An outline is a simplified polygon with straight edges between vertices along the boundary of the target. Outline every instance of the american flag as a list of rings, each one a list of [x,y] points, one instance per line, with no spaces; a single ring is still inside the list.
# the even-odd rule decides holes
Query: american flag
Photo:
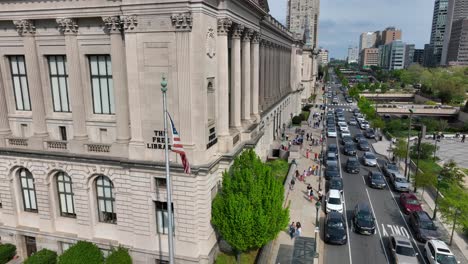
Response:
[[[171,150],[174,152],[179,154],[181,158],[183,167],[186,174],[190,174],[191,172],[190,165],[185,152],[183,148],[183,146],[180,142],[180,138],[179,134],[171,117],[169,113],[167,113],[170,121],[172,134],[172,140],[173,144]]]

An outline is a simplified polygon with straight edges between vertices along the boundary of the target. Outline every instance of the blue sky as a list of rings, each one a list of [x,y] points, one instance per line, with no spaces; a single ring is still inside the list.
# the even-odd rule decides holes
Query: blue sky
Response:
[[[434,0],[322,0],[320,4],[319,31],[319,45],[324,48],[330,50],[330,57],[343,58],[347,57],[347,50],[348,46],[353,45],[358,46],[360,33],[368,31],[382,30],[388,26],[394,26],[402,30],[402,40],[407,43],[416,45],[416,48],[423,48],[425,44],[429,42],[432,20]],[[283,23],[285,23],[287,0],[269,0],[270,12],[276,19]]]

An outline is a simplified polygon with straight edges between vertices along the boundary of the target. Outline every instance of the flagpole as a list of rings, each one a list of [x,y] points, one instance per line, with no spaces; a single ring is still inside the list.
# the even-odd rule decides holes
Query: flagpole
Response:
[[[168,237],[169,263],[174,264],[174,248],[173,235],[172,198],[172,192],[169,162],[169,147],[168,140],[167,117],[167,107],[166,102],[167,82],[165,77],[163,75],[161,83],[161,89],[163,96],[163,113],[164,117],[165,151],[165,156],[166,178],[167,201],[168,223]]]

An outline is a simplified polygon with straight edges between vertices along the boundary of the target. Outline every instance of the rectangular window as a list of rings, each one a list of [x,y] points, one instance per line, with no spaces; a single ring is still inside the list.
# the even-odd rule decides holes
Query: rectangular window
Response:
[[[66,66],[66,57],[62,55],[52,55],[47,57],[48,59],[49,70],[51,87],[52,94],[53,108],[55,112],[70,112],[69,102],[68,87],[68,74]]]
[[[209,148],[217,143],[217,138],[216,133],[215,126],[209,128],[208,139],[207,149],[209,149]]]
[[[60,136],[61,140],[63,141],[67,141],[67,134],[66,127],[64,126],[59,126]]]
[[[167,183],[165,178],[155,178],[155,186],[157,190],[160,189],[165,189],[167,187]]]
[[[89,58],[91,81],[93,101],[93,108],[95,114],[115,114],[114,91],[113,84],[111,63],[111,59],[109,55],[90,55]]]
[[[11,73],[12,75],[13,86],[16,105],[16,110],[27,111],[31,111],[31,105],[28,86],[27,76],[25,64],[25,60],[23,55],[18,55],[16,56],[9,56]]]
[[[155,201],[156,213],[157,229],[158,233],[163,234],[168,234],[169,232],[168,221],[167,203],[165,202]],[[171,204],[172,208],[172,217],[174,225],[173,229],[175,233],[175,228],[174,213],[173,204]]]

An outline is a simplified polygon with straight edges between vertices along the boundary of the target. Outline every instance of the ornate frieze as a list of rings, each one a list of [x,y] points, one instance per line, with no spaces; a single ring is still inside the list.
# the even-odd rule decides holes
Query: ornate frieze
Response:
[[[176,31],[191,31],[193,22],[193,18],[191,13],[177,13],[179,14],[175,14],[171,15],[171,18],[172,24]]]
[[[121,16],[121,18],[120,18],[122,26],[125,31],[129,31],[134,29],[137,27],[138,23],[137,16],[133,15],[129,15],[131,16]]]
[[[121,23],[120,17],[116,16],[110,16],[106,17],[102,17],[105,27],[106,28],[104,29],[110,33],[120,33],[121,28],[122,24]]]
[[[239,24],[235,24],[234,28],[233,26],[232,34],[232,38],[240,38],[242,36],[242,32],[243,32],[245,27],[243,25]]]
[[[78,33],[78,29],[79,27],[75,19],[69,18],[57,18],[56,21],[58,25],[59,29],[59,31],[65,34],[74,34]]]
[[[251,39],[254,32],[252,29],[248,28],[247,27],[244,31],[244,33],[242,37],[242,41],[245,42],[250,42]]]
[[[228,18],[221,18],[217,20],[217,25],[218,29],[217,31],[218,35],[227,35],[231,26],[232,26],[232,20]]]
[[[15,20],[14,22],[13,20],[14,25],[15,25],[19,35],[34,34],[36,33],[36,29],[33,23],[33,21],[29,20]]]

